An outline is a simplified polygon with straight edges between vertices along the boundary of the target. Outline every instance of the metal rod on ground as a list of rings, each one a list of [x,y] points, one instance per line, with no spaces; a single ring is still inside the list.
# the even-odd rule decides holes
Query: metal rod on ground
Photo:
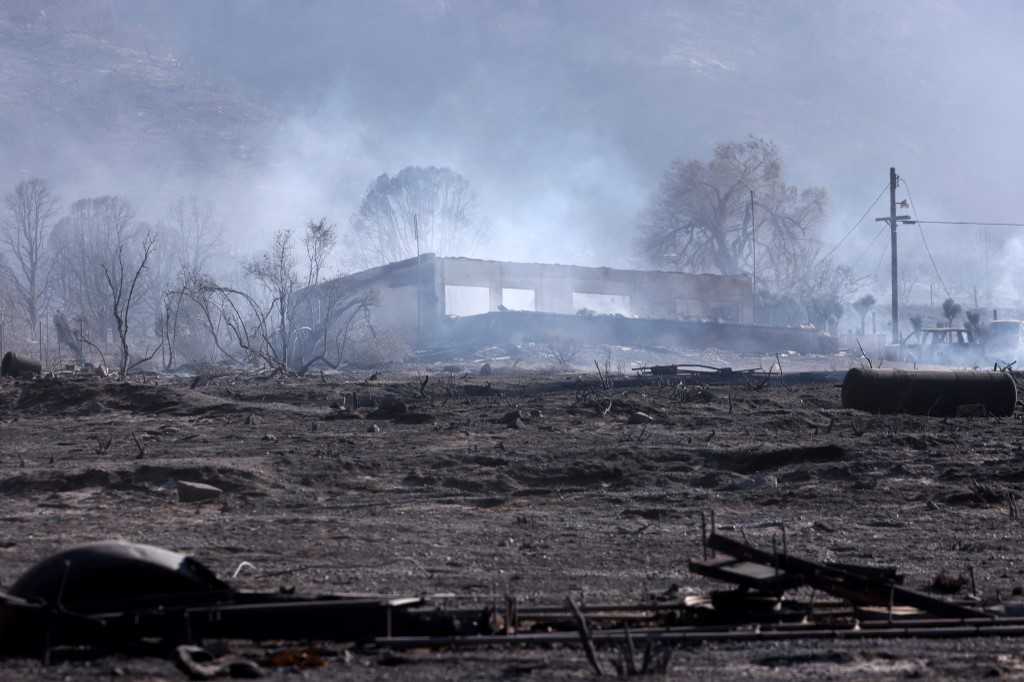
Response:
[[[596,656],[596,652],[594,648],[593,641],[586,619],[571,596],[567,596],[566,599],[567,604],[572,611],[577,624],[579,637],[581,641],[586,655],[597,676],[602,676],[602,671]]]
[[[700,515],[701,521],[701,532],[702,546],[703,558],[706,562],[708,558],[707,539],[707,529],[705,512],[701,511]]]
[[[716,532],[716,519],[715,510],[711,508],[710,515],[710,534],[715,536]],[[716,555],[714,549],[711,549],[711,555],[713,559]]]
[[[778,577],[779,571],[779,565],[777,547],[777,541],[776,536],[773,532],[772,537],[772,554],[774,558],[773,565],[776,577]]]
[[[635,647],[628,623],[624,623],[624,628],[628,655],[627,664],[627,669],[630,675],[636,675],[635,658]]]
[[[506,597],[504,630],[506,635],[512,635],[516,630],[516,626],[514,622],[515,603],[515,599],[506,589]]]
[[[713,629],[681,631],[666,629],[644,632],[643,636],[649,641],[699,643],[703,642],[813,640],[842,639],[892,639],[907,638],[940,639],[985,636],[1010,637],[1024,637],[1024,625],[990,624],[937,625],[915,626],[904,624],[897,620],[884,627],[864,627],[864,622],[845,628],[815,626],[804,629],[781,630],[764,628],[722,631]],[[396,649],[431,647],[465,648],[479,646],[570,643],[579,638],[577,633],[551,632],[507,636],[499,635],[444,636],[440,637],[418,636],[374,639],[374,646]],[[592,642],[621,642],[624,635],[622,630],[607,630],[591,633]]]

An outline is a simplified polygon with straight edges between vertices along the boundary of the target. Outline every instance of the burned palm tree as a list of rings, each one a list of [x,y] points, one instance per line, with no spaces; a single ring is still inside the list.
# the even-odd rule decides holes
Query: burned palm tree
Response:
[[[981,312],[977,310],[965,312],[965,322],[964,326],[969,339],[971,343],[980,343],[983,336],[983,328],[981,322]]]
[[[953,322],[961,313],[963,309],[961,305],[957,303],[951,298],[947,298],[942,305],[942,309],[943,315],[948,322],[948,327],[953,327]]]
[[[866,316],[875,305],[877,301],[872,294],[868,293],[855,301],[852,306],[860,317],[860,335],[865,334],[865,328]]]

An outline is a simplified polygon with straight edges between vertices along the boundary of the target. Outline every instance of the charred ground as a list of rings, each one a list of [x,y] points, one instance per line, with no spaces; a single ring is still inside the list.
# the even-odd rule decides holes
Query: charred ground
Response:
[[[980,592],[1007,598],[1024,583],[1021,522],[1012,515],[1024,480],[1024,430],[1019,419],[878,416],[841,409],[836,381],[711,384],[676,378],[627,378],[552,372],[481,375],[453,370],[275,379],[242,375],[135,379],[62,378],[0,384],[2,418],[0,580],[8,586],[34,562],[76,543],[115,537],[188,552],[228,579],[242,560],[253,563],[230,582],[242,589],[275,590],[283,586],[307,593],[372,592],[407,594],[450,592],[484,604],[509,590],[525,603],[560,602],[568,592],[593,601],[628,601],[670,589],[699,593],[713,586],[688,572],[686,560],[700,554],[699,512],[714,508],[720,528],[766,546],[785,523],[790,550],[817,559],[898,565],[910,586],[925,588],[940,571],[959,576],[973,567]],[[884,677],[1021,671],[1016,640],[957,641],[721,646],[676,652],[673,676]],[[340,657],[312,675],[421,678],[581,677],[589,674],[581,652],[572,648],[482,652]],[[44,669],[31,660],[5,663],[28,678],[107,677],[114,671],[172,679],[181,675],[162,659],[110,659]],[[218,502],[197,506],[178,502],[176,480],[208,482],[226,491]]]

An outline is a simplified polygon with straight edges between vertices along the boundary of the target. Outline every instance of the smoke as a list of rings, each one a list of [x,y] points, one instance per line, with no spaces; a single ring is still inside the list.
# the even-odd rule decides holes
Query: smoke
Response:
[[[1024,78],[1018,69],[1024,47],[1015,34],[1024,6],[1008,0],[985,3],[915,0],[899,3],[728,0],[716,3],[470,2],[466,1],[353,3],[232,0],[217,3],[109,0],[99,28],[57,22],[73,6],[80,17],[83,3],[50,2],[45,31],[79,33],[45,43],[58,54],[70,44],[83,55],[83,31],[103,32],[111,48],[89,47],[121,65],[144,56],[153,66],[122,80],[101,79],[75,91],[81,100],[119,92],[113,120],[54,111],[41,101],[0,106],[1,125],[31,149],[0,172],[7,184],[26,174],[51,177],[66,200],[97,193],[126,193],[147,217],[159,218],[177,193],[196,193],[218,203],[237,249],[255,248],[280,227],[298,227],[320,215],[345,226],[372,178],[408,165],[448,165],[470,179],[492,224],[492,237],[475,256],[599,265],[633,265],[633,227],[661,175],[673,158],[707,158],[715,142],[755,134],[778,142],[791,184],[825,186],[832,192],[832,216],[823,239],[827,248],[854,223],[885,183],[890,164],[909,181],[920,217],[1021,221],[1014,197],[1022,181],[1017,117]],[[958,292],[980,277],[981,259],[966,264],[955,229],[926,228],[939,271]],[[875,272],[888,242],[873,218],[887,213],[884,197],[836,256],[865,274]],[[1011,255],[1024,249],[1015,233],[996,238],[990,266],[1002,268],[995,289],[1011,289]],[[900,238],[908,273],[919,264],[933,271],[916,230],[905,229]],[[36,50],[22,39],[4,50]],[[25,109],[48,111],[38,125]],[[874,293],[884,296],[884,266]]]

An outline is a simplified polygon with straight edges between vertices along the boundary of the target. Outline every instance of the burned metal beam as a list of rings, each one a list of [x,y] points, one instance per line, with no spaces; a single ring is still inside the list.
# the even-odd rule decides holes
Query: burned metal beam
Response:
[[[1024,624],[1011,624],[989,619],[982,622],[955,621],[949,624],[910,625],[898,622],[867,628],[858,623],[846,628],[827,626],[807,626],[790,629],[775,629],[763,627],[738,629],[695,628],[683,629],[632,630],[631,634],[638,642],[651,641],[669,643],[701,643],[753,641],[895,639],[906,638],[943,639],[971,637],[1024,637]],[[373,641],[374,647],[396,649],[421,648],[468,648],[501,645],[530,645],[570,644],[579,641],[579,634],[559,632],[512,635],[485,635],[445,637],[403,637],[379,638]],[[627,632],[623,629],[592,631],[592,641],[602,644],[618,644],[625,641]]]
[[[785,554],[770,553],[718,534],[713,534],[707,538],[708,547],[735,558],[772,567],[801,578],[807,585],[860,605],[909,605],[937,616],[960,618],[984,617],[988,614],[981,610],[959,605],[906,588],[893,581],[865,575]]]

